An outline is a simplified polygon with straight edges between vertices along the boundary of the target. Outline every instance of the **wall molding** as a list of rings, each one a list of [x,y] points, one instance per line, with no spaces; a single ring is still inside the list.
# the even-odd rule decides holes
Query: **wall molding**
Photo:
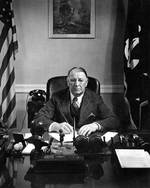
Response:
[[[28,94],[31,90],[38,89],[46,90],[46,85],[42,84],[16,84],[16,93],[19,94]],[[124,86],[120,84],[121,85],[117,84],[119,85],[112,84],[114,85],[101,85],[101,93],[123,93],[124,91]]]

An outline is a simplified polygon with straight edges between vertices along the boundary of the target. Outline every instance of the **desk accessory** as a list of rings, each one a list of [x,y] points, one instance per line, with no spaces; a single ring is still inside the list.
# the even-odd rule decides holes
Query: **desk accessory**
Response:
[[[129,177],[134,177],[134,175],[138,175],[141,176],[141,174],[145,174],[150,170],[149,166],[150,167],[149,163],[150,159],[149,152],[150,154],[150,143],[145,138],[144,134],[141,134],[143,133],[136,131],[131,132],[119,133],[115,138],[111,140],[110,147],[112,152],[111,159],[111,163],[113,167],[115,173],[120,177],[124,176]]]
[[[113,150],[114,149],[143,149],[149,152],[150,152],[150,143],[144,138],[144,134],[142,137],[140,134],[141,133],[132,133],[128,132],[130,133],[123,133],[119,134],[114,138],[111,139],[111,144],[110,144]]]
[[[33,149],[30,154],[30,158],[31,162],[33,160],[37,160],[41,158],[44,154],[43,150],[41,148],[44,146],[48,146],[49,144],[44,141],[43,138],[37,135],[34,135],[30,137],[25,140],[29,143],[32,143],[34,145],[34,149]]]
[[[34,117],[39,110],[43,107],[46,101],[46,92],[44,90],[34,89],[36,90],[31,90],[29,93],[29,98],[27,102],[27,106],[28,118],[28,125],[30,129],[32,125],[31,125],[34,118]]]
[[[60,129],[59,132],[60,141],[61,147],[63,144],[64,138],[65,134],[64,134],[62,129]]]
[[[98,155],[106,154],[109,149],[107,144],[105,140],[105,137],[103,137],[103,140],[101,134],[99,132],[95,132],[95,133],[90,134],[92,135],[86,136],[80,135],[76,137],[74,141],[74,145],[76,149],[76,151],[78,154],[82,154],[88,156],[88,155],[90,156],[94,155],[92,156],[94,157]]]
[[[100,133],[99,132],[93,133],[89,136],[76,136],[75,138],[75,129],[72,136],[72,141],[71,143],[65,142],[64,143],[65,135],[62,130],[59,131],[58,136],[59,137],[57,142],[49,141],[49,143],[45,143],[43,139],[43,129],[40,133],[41,124],[36,125],[35,121],[31,130],[32,135],[28,140],[27,138],[27,142],[33,143],[35,145],[35,149],[31,152],[30,157],[31,161],[30,161],[33,166],[33,171],[36,173],[70,173],[75,174],[79,173],[83,174],[85,173],[85,169],[87,168],[85,160],[96,160],[100,159],[100,157],[105,155],[110,154],[107,144],[105,140],[105,137],[102,138]],[[42,146],[46,146],[47,149],[42,150]]]

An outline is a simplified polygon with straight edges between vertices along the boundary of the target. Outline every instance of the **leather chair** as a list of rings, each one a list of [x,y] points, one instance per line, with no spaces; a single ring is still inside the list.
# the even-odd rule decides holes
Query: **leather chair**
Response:
[[[67,88],[67,80],[66,82],[67,76],[56,76],[58,77],[54,77],[50,78],[47,82],[46,91],[46,99],[48,102],[49,98],[51,98],[52,94],[60,90]],[[88,88],[97,93],[98,94],[100,94],[100,84],[99,80],[96,80],[98,79],[92,77],[88,77],[88,83],[87,88]]]

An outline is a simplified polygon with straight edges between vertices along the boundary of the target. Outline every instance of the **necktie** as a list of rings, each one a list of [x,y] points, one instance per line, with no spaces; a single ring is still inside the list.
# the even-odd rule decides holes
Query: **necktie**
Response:
[[[77,123],[79,116],[79,107],[77,103],[77,99],[78,101],[77,97],[74,97],[71,105],[71,113],[73,117],[75,117]]]

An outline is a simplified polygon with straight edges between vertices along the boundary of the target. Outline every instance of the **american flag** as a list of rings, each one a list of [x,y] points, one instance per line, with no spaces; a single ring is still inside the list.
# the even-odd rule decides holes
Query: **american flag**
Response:
[[[12,0],[0,0],[0,120],[4,122],[5,125],[9,128],[15,128],[16,126],[16,104],[15,83],[15,74],[14,65],[15,55],[18,48],[18,43],[16,37],[16,27],[14,23],[14,19],[13,4]]]
[[[150,5],[149,0],[132,0],[128,1],[128,13],[126,26],[125,43],[124,69],[125,77],[124,81],[125,89],[125,98],[129,107],[131,117],[133,121],[137,128],[141,128],[141,108],[149,98],[150,94],[150,80],[149,76],[150,72],[149,61],[150,60],[149,55],[149,51],[146,49],[149,49],[150,42],[149,35],[150,30],[149,23],[150,18],[149,13],[149,9],[147,12],[146,9],[148,3],[150,8]]]

